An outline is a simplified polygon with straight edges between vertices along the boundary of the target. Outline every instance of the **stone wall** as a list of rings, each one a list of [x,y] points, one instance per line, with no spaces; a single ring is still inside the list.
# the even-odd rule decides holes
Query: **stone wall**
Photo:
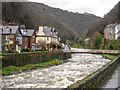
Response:
[[[69,85],[67,89],[74,88],[75,89],[76,88],[80,90],[94,88],[100,88],[108,78],[112,75],[115,70],[117,66],[120,61],[120,55],[118,58],[112,61],[100,69],[90,75],[89,75],[85,78],[79,81],[76,82],[78,83],[72,84],[70,86]]]
[[[52,51],[50,52],[46,51],[44,52],[35,52],[23,53],[9,54],[4,54],[3,56],[2,63],[2,67],[6,67],[11,65],[14,66],[23,66],[27,64],[34,64],[48,61],[54,59],[63,59],[61,60],[65,59],[63,60],[70,58],[71,56],[71,54],[67,52],[59,51]]]

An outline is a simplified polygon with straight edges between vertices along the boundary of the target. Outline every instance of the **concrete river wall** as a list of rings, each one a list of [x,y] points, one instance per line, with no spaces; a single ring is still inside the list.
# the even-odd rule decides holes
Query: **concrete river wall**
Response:
[[[85,89],[94,88],[100,88],[100,87],[104,85],[102,84],[106,84],[104,82],[109,79],[109,78],[115,70],[120,61],[120,55],[119,57],[112,61],[106,64],[106,65],[99,69],[95,72],[89,75],[85,78],[76,82],[76,83],[70,85],[70,87],[69,85],[67,89],[74,88],[79,88],[79,90],[83,90],[85,87]]]
[[[15,53],[8,54],[4,54],[2,60],[2,67],[6,67],[10,65],[13,66],[23,66],[27,64],[34,64],[48,61],[54,59],[59,59],[63,60],[67,59],[71,57],[71,54],[68,52],[59,51],[55,51],[47,52],[49,51],[46,51],[42,52],[33,52],[23,53],[19,53],[13,54]]]

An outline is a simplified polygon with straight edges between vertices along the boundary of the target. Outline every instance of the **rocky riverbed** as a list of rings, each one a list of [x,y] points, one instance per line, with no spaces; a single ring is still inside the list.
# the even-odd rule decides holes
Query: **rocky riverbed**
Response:
[[[8,76],[5,76],[1,79],[3,79],[3,83],[5,88],[65,88],[69,85],[75,83],[75,82],[84,78],[88,75],[94,72],[100,68],[104,65],[111,61],[111,60],[103,58],[103,57],[99,55],[89,54],[72,54],[72,58],[68,60],[70,61],[61,65],[49,67],[50,68],[45,68],[34,70],[32,71],[19,74],[12,75]]]

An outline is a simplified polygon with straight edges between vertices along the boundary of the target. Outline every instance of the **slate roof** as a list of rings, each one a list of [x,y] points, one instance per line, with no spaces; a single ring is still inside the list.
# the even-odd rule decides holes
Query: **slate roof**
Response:
[[[43,27],[43,31],[46,37],[47,36],[52,36],[51,33],[51,28],[49,28],[46,26]]]
[[[19,27],[20,26],[0,26],[1,31],[3,29],[2,35],[3,34],[15,34]],[[6,30],[7,29],[10,31],[11,28],[11,33]]]
[[[32,36],[35,30],[32,30],[28,29],[23,31],[23,36]]]
[[[55,31],[54,27],[53,29],[46,26],[44,26],[43,29],[43,31],[46,37],[54,37],[57,36],[50,33]],[[59,33],[57,32],[56,32],[57,34]]]
[[[107,28],[113,28],[117,25],[115,24],[110,24],[105,27]]]

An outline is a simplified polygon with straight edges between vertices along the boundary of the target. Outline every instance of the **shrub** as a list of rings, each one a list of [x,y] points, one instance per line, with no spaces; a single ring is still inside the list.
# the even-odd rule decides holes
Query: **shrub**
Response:
[[[3,54],[13,53],[13,51],[9,49],[10,50],[5,50],[4,49]]]
[[[21,51],[24,52],[30,52],[30,48],[25,48]]]
[[[8,52],[9,53],[13,53],[13,51],[9,49]]]
[[[15,53],[19,53],[17,50]]]
[[[118,48],[117,46],[117,42],[113,40],[109,41],[110,42],[106,45],[105,49],[110,50],[114,50]]]

